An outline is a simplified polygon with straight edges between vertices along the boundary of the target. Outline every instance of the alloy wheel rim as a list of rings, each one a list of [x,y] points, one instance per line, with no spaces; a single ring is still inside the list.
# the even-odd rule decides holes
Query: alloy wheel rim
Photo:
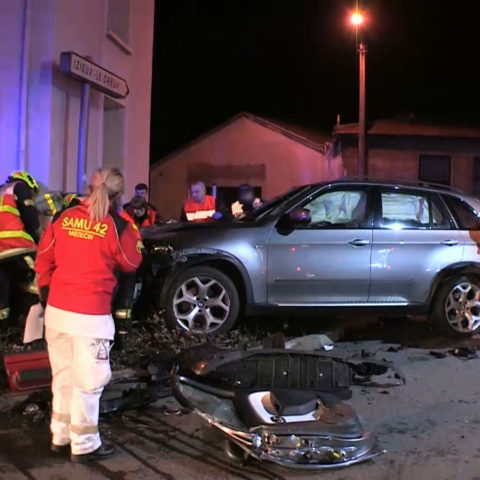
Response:
[[[223,285],[212,277],[206,276],[195,276],[184,281],[176,290],[173,301],[173,309],[177,324],[183,329],[191,332],[208,334],[216,331],[224,324],[227,319],[231,309],[231,300],[227,291]]]
[[[476,330],[480,325],[480,288],[476,285],[469,282],[463,282],[453,287],[448,296],[445,306],[446,317],[449,324],[454,330],[460,333],[470,333]]]

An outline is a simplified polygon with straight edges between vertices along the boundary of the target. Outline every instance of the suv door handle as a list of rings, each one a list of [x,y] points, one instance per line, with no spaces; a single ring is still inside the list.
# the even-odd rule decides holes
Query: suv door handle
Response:
[[[365,239],[355,239],[348,241],[348,243],[349,245],[357,247],[366,246],[370,244],[370,241]]]
[[[441,242],[442,245],[449,246],[453,246],[458,245],[458,241],[454,240],[445,240]]]

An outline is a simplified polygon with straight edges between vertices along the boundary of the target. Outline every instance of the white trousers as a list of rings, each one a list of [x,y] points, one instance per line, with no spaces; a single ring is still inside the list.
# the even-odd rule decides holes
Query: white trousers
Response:
[[[102,444],[98,430],[99,402],[104,387],[109,381],[111,377],[111,371],[109,359],[110,340],[91,338],[59,332],[47,327],[46,336],[50,361],[52,369],[52,391],[53,395],[51,428],[52,436],[52,443],[56,445],[66,445],[71,444],[71,452],[76,455],[89,453],[95,450]]]

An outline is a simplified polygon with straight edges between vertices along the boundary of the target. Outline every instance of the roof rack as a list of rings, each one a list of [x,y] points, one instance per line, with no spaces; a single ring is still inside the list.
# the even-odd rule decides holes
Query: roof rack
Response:
[[[447,185],[419,180],[413,180],[397,179],[387,178],[389,179],[382,178],[367,176],[348,176],[339,178],[338,181],[367,181],[375,183],[389,183],[402,185],[409,186],[420,186],[442,190],[450,191],[458,193],[463,193],[461,190],[455,187]]]

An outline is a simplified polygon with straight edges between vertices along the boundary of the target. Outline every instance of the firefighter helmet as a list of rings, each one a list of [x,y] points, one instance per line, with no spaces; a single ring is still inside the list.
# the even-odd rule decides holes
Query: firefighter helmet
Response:
[[[24,181],[34,192],[38,192],[39,191],[39,187],[38,183],[33,176],[26,171],[14,171],[7,180],[8,184],[9,183],[16,181]]]

